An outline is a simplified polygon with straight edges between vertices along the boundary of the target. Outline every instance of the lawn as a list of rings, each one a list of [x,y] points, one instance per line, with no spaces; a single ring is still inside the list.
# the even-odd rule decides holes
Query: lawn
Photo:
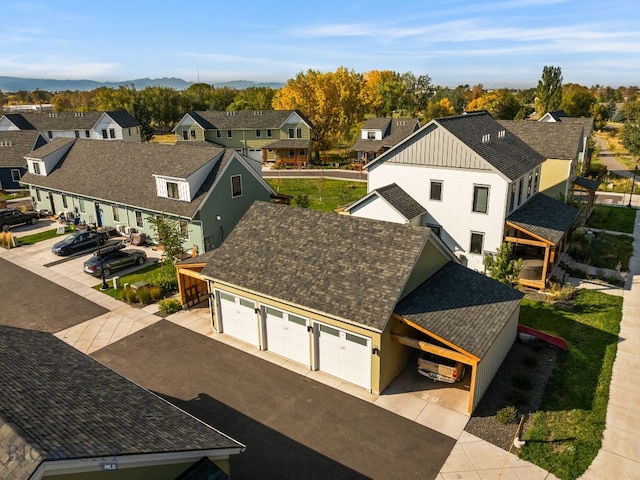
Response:
[[[614,270],[620,268],[620,271],[629,271],[629,261],[633,253],[633,237],[625,234],[615,234],[604,232],[598,232],[591,237],[583,231],[579,230],[574,233],[567,251],[571,257],[578,262],[598,268],[604,268]]]
[[[575,479],[581,476],[592,462],[600,449],[605,425],[607,404],[613,364],[616,355],[618,336],[621,318],[622,298],[587,289],[579,290],[572,308],[560,308],[549,303],[526,299],[522,302],[520,322],[524,324],[564,338],[569,346],[569,351],[558,355],[552,375],[545,388],[541,405],[534,417],[531,426],[524,434],[526,445],[521,449],[520,457],[537,465],[562,479]]]
[[[347,205],[367,194],[367,186],[366,182],[361,182],[319,178],[264,178],[276,192],[292,196],[294,199],[291,205],[298,205],[301,197],[306,195],[310,201],[309,208],[316,210],[327,211],[332,211],[339,207]]]
[[[162,291],[162,295],[171,295],[178,289],[176,272],[174,265],[166,265],[163,263],[154,263],[128,275],[124,275],[119,278],[120,288],[113,288],[113,282],[108,281],[109,288],[101,291],[117,300],[128,301],[132,303],[137,303],[141,300],[134,295],[132,289],[124,289],[125,284],[131,285],[137,282],[146,282],[151,286],[156,286],[160,287]],[[97,279],[97,285],[92,288],[99,290],[102,283]],[[125,294],[131,294],[128,298],[124,298]],[[156,300],[161,297],[156,298],[151,298],[148,300]],[[141,302],[145,304],[150,302]]]
[[[592,213],[589,218],[586,227],[601,229],[626,233],[633,233],[635,222],[636,210],[632,209],[599,205],[595,205]]]
[[[63,237],[57,233],[57,228],[49,230],[30,235],[23,236],[17,239],[20,245],[30,245],[46,240],[59,236]],[[67,226],[65,229],[65,233],[70,233],[74,231],[74,229]]]

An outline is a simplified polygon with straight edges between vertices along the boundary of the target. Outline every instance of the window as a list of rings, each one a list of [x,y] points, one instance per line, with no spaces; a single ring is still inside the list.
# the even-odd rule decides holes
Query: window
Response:
[[[375,132],[371,131],[370,131],[368,132],[367,133],[367,139],[371,140],[375,140],[376,138],[376,136]]]
[[[36,197],[38,202],[42,201],[41,200],[41,191],[38,189],[36,189]]]
[[[40,166],[39,162],[33,162],[33,169],[35,174],[39,175],[40,173]]]
[[[128,136],[131,136],[131,128],[128,128]]]
[[[256,138],[260,138],[261,136],[261,130],[257,129],[255,132],[255,134]]]
[[[141,228],[143,228],[144,225],[143,222],[142,212],[138,211],[135,211],[136,223],[137,226]]]
[[[166,182],[167,192],[167,196],[170,198],[177,199],[179,198],[178,185],[176,182]]]
[[[442,199],[442,181],[438,181],[432,180],[430,184],[430,200],[434,200],[441,201]]]
[[[77,130],[75,130],[75,138],[80,138],[80,132]]]
[[[13,181],[15,182],[19,182],[21,177],[20,172],[20,170],[14,169],[12,169],[11,172],[11,176]]]
[[[473,212],[483,213],[487,213],[488,207],[488,202],[489,186],[474,186],[473,207]]]
[[[179,219],[179,223],[180,233],[183,238],[188,239],[189,235],[188,234],[188,221],[185,219]]]
[[[289,152],[289,157],[292,158],[295,156],[295,152],[294,149],[290,149]]]
[[[271,129],[267,129],[267,137],[270,138],[272,137],[272,131]]]
[[[196,138],[196,131],[194,130],[190,130],[190,138],[193,140],[197,139]]]
[[[66,195],[62,195],[62,200],[63,208],[68,208],[67,196]]]
[[[120,220],[119,212],[119,208],[115,205],[112,205],[112,211],[113,219],[115,222],[119,222]]]
[[[107,131],[106,129],[102,129],[102,137],[103,139],[107,139],[108,138]]]
[[[289,128],[288,131],[288,138],[290,138],[290,139],[294,138],[294,130],[293,128]]]
[[[219,130],[216,131],[216,136],[217,138],[221,138],[222,136],[221,131]]]
[[[188,132],[187,130],[183,130],[182,135],[183,140],[188,140]]]
[[[52,131],[48,131],[47,134],[49,139],[52,139],[53,137]]]
[[[109,130],[109,134],[111,139],[115,139],[116,137],[115,130],[114,128],[110,128]]]
[[[477,254],[482,254],[483,244],[484,233],[472,232],[471,234],[471,238],[470,253]]]
[[[522,201],[522,197],[523,193],[524,183],[523,184],[524,179],[522,177],[519,182],[518,195],[518,205],[521,205]]]
[[[516,192],[516,184],[512,182],[511,187],[509,203],[509,211],[512,211],[514,207],[515,198]]]
[[[533,185],[533,175],[531,174],[529,174],[528,183],[527,194],[527,198],[531,197]]]
[[[537,170],[535,171],[534,184],[534,192],[535,194],[538,190],[539,184],[539,170]]]
[[[90,138],[90,132],[89,130],[85,130],[85,138]]]
[[[302,138],[302,130],[301,128],[297,128],[296,131],[296,138]]]
[[[300,149],[299,151],[299,155],[302,156],[306,156],[306,150],[304,149]]]
[[[242,188],[241,175],[235,175],[231,177],[232,191],[232,197],[237,197],[242,195]]]
[[[84,201],[81,197],[79,200],[79,208],[81,213],[85,213],[85,206]]]
[[[227,130],[227,138],[231,138],[233,137],[233,133],[232,130]]]

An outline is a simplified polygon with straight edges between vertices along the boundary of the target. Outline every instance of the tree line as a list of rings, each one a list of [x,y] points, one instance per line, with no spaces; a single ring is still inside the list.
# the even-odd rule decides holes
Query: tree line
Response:
[[[197,83],[180,92],[170,87],[154,86],[139,90],[133,85],[116,88],[101,87],[91,91],[72,91],[50,92],[38,90],[28,92],[0,93],[0,104],[53,104],[56,111],[104,111],[125,109],[141,122],[143,139],[150,140],[154,134],[168,132],[188,111],[217,110],[247,110],[298,109],[312,122],[314,150],[318,161],[321,152],[339,145],[347,145],[354,142],[363,121],[369,117],[417,117],[423,124],[434,118],[460,114],[466,111],[488,110],[495,119],[525,119],[534,112],[539,115],[562,108],[571,117],[593,117],[597,128],[602,128],[608,120],[638,124],[640,117],[640,90],[637,86],[615,88],[598,85],[588,87],[571,83],[563,84],[561,67],[545,66],[536,88],[524,89],[486,89],[481,85],[460,85],[454,88],[435,86],[428,75],[417,75],[412,72],[401,73],[389,70],[376,70],[360,73],[343,67],[327,72],[310,69],[299,73],[278,90],[267,87],[252,87],[240,89]]]

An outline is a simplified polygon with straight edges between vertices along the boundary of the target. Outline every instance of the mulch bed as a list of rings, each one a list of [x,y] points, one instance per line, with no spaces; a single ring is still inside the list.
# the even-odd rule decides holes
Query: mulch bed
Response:
[[[464,430],[507,451],[518,452],[512,445],[519,423],[504,424],[497,420],[497,412],[510,404],[518,410],[518,420],[524,415],[523,433],[531,424],[533,415],[538,409],[545,386],[553,370],[558,352],[556,348],[541,341],[528,344],[516,341],[510,350]],[[528,292],[526,296],[538,300],[547,300],[546,295]]]

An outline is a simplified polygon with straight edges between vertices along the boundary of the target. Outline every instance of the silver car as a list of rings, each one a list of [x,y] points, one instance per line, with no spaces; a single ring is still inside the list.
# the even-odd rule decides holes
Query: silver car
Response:
[[[136,265],[141,266],[145,263],[147,257],[145,251],[134,249],[127,250],[118,250],[103,254],[99,257],[96,253],[88,260],[84,262],[84,272],[94,276],[100,277],[103,270],[105,278],[110,276],[112,272]]]

